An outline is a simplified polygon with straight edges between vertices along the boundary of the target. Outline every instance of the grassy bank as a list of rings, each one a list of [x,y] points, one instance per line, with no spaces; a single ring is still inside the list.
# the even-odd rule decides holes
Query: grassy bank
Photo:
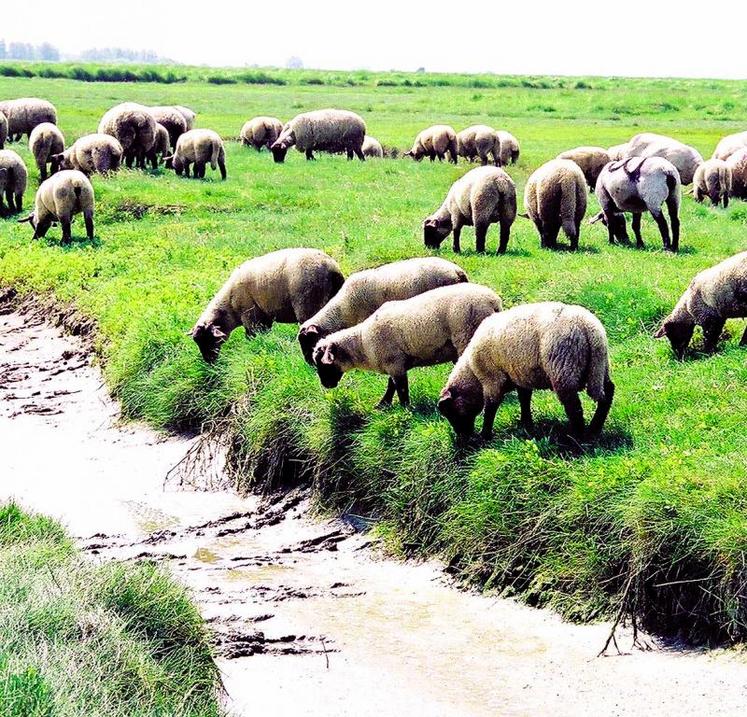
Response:
[[[578,254],[541,252],[532,225],[518,219],[506,256],[441,253],[463,265],[473,279],[495,288],[509,305],[546,298],[581,303],[601,317],[610,337],[617,396],[601,442],[572,451],[565,440],[563,410],[551,394],[536,396],[537,437],[518,431],[518,405],[511,397],[498,413],[495,439],[487,446],[458,453],[447,424],[438,416],[434,403],[450,367],[415,370],[411,375],[412,409],[372,410],[384,386],[382,377],[351,373],[336,391],[324,392],[298,351],[293,326],[280,326],[248,342],[236,331],[215,366],[205,366],[185,332],[233,267],[245,258],[287,246],[316,246],[336,257],[346,272],[424,253],[419,224],[467,167],[393,160],[361,163],[323,156],[310,165],[294,152],[284,166],[233,143],[228,144],[228,182],[183,180],[161,170],[96,180],[98,240],[60,248],[53,229],[48,240],[31,246],[28,226],[0,223],[0,280],[25,292],[52,292],[98,322],[98,346],[108,381],[127,414],[171,430],[217,425],[231,445],[231,459],[240,488],[265,487],[303,478],[315,480],[322,500],[333,506],[355,506],[377,517],[408,552],[444,555],[463,576],[521,595],[534,604],[551,604],[572,618],[587,619],[614,609],[629,582],[626,601],[650,625],[697,639],[742,639],[747,633],[744,560],[747,537],[745,352],[737,346],[740,322],[726,324],[732,336],[713,357],[693,353],[681,364],[650,334],[697,271],[747,247],[747,205],[736,202],[725,212],[683,201],[683,249],[677,257],[662,254],[653,222],[644,218],[645,251],[608,246],[603,228],[584,226]],[[612,145],[645,128],[675,135],[709,155],[721,135],[743,128],[747,105],[744,82],[593,80],[591,89],[551,78],[532,78],[545,87],[389,87],[371,75],[368,84],[350,87],[294,84],[264,86],[187,81],[178,85],[97,83],[42,79],[0,79],[0,96],[42,95],[56,103],[68,141],[95,128],[104,109],[123,99],[192,105],[199,113],[198,123],[234,138],[246,118],[260,113],[286,118],[313,107],[344,106],[362,113],[372,134],[389,146],[405,148],[418,129],[440,120],[459,128],[482,121],[511,130],[523,142],[520,164],[509,169],[520,193],[530,171],[562,150],[581,144]]]
[[[131,717],[218,717],[223,714],[217,703],[218,677],[201,617],[182,589],[157,567],[147,563],[93,565],[82,559],[58,523],[44,517],[25,513],[13,504],[0,507],[0,714],[10,717],[70,717],[96,715]]]

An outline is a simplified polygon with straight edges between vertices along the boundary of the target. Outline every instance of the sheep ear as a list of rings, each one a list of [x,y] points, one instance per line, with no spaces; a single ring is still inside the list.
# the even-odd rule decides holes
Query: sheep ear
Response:
[[[658,330],[656,332],[653,337],[656,339],[660,339],[666,337],[665,325],[663,323]]]
[[[439,409],[440,410],[453,404],[453,397],[452,392],[448,389],[444,389],[441,394],[437,404]]]
[[[525,219],[530,219],[529,215],[526,213],[519,213],[518,216]]]
[[[310,325],[308,326],[302,327],[300,331],[300,335],[306,336],[307,335],[319,335],[319,327],[315,325]]]
[[[604,216],[602,212],[600,212],[589,220],[589,224],[593,225],[594,224],[598,222],[602,221]]]
[[[330,344],[325,350],[323,354],[320,359],[320,363],[324,365],[332,365],[336,359],[332,350],[332,346]]]
[[[210,331],[213,337],[217,340],[223,340],[227,338],[227,334],[223,331],[217,326],[214,325],[210,327]]]
[[[33,224],[33,214],[31,214],[26,217],[21,219],[17,219],[17,223],[24,223],[28,222]]]

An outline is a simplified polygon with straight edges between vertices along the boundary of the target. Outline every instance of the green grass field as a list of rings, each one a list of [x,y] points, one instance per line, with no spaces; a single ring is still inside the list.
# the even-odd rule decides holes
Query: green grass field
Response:
[[[481,448],[458,452],[448,425],[434,407],[450,366],[411,372],[412,409],[373,410],[386,382],[381,376],[350,373],[335,391],[325,392],[297,349],[294,326],[280,326],[248,342],[237,330],[213,368],[204,364],[186,332],[234,266],[249,257],[287,246],[317,246],[335,257],[347,272],[425,253],[420,221],[438,206],[449,187],[469,166],[398,160],[351,162],[325,155],[312,165],[294,151],[283,166],[232,141],[227,143],[228,181],[180,179],[163,170],[94,179],[97,198],[97,240],[88,244],[78,220],[71,247],[59,247],[59,229],[33,245],[28,224],[0,223],[0,281],[22,292],[50,292],[98,323],[97,346],[108,382],[127,415],[173,430],[209,428],[227,442],[238,488],[263,488],[311,478],[324,505],[372,514],[404,553],[442,555],[463,577],[557,609],[573,619],[589,619],[616,609],[629,582],[626,603],[648,626],[700,640],[740,640],[747,634],[745,549],[747,545],[747,430],[747,352],[737,346],[743,323],[726,324],[731,336],[712,357],[694,352],[682,363],[650,335],[697,271],[747,247],[747,205],[735,201],[725,212],[683,200],[681,253],[663,254],[654,222],[644,218],[645,251],[608,246],[604,227],[584,225],[579,253],[543,251],[531,223],[517,219],[506,256],[474,255],[471,229],[462,236],[463,255],[455,258],[445,242],[441,255],[459,262],[474,280],[497,289],[506,305],[550,299],[583,304],[601,317],[610,337],[616,397],[602,440],[581,450],[568,449],[563,409],[549,391],[534,400],[539,433],[531,439],[518,429],[518,403],[510,397],[499,410],[494,441]],[[529,172],[564,149],[583,144],[614,145],[643,130],[661,131],[692,144],[709,157],[720,136],[746,128],[747,84],[721,81],[519,78],[486,78],[400,74],[400,87],[367,72],[360,84],[303,84],[308,73],[281,72],[286,85],[219,84],[191,80],[177,84],[81,82],[63,79],[0,78],[0,97],[41,96],[55,102],[67,141],[94,130],[103,111],[120,100],[186,104],[199,112],[197,124],[235,139],[244,120],[259,113],[287,119],[303,110],[336,105],[359,112],[385,147],[407,148],[418,130],[438,121],[462,128],[479,121],[512,131],[523,145],[520,163],[508,169],[521,193]],[[25,202],[30,206],[37,181],[35,168]],[[498,230],[492,228],[488,247],[495,250]]]

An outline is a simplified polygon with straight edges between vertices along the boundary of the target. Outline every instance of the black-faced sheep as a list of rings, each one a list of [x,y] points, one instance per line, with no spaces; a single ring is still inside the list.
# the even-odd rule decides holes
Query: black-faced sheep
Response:
[[[702,202],[705,197],[709,197],[713,206],[718,206],[722,201],[724,208],[728,207],[729,199],[732,189],[732,171],[725,161],[718,159],[711,159],[702,163],[698,168],[693,179],[693,195],[696,201]]]
[[[344,277],[337,263],[325,253],[315,249],[294,248],[276,251],[247,261],[236,269],[208,305],[189,334],[197,344],[205,361],[212,363],[217,359],[221,347],[235,328],[243,324],[248,339],[259,331],[268,330],[275,323],[303,323],[316,313],[335,296],[344,282]]]
[[[412,157],[415,161],[420,161],[426,156],[433,162],[437,157],[441,162],[448,152],[451,163],[457,164],[458,149],[456,133],[453,128],[447,125],[435,125],[421,131],[416,137],[412,147],[409,151],[405,152],[404,156]]]
[[[497,134],[500,141],[501,165],[504,166],[517,163],[520,155],[520,146],[516,137],[508,131],[498,129]]]
[[[494,128],[484,125],[475,125],[460,131],[457,135],[457,154],[473,162],[478,157],[483,165],[488,165],[491,156],[495,166],[501,166],[501,146],[500,137]]]
[[[741,132],[724,137],[719,142],[712,156],[713,159],[727,160],[735,153],[743,149],[747,149],[747,132]]]
[[[48,170],[48,166],[51,162],[51,156],[65,151],[65,142],[63,134],[56,125],[49,123],[43,123],[38,125],[32,130],[29,141],[30,150],[35,159],[40,175],[42,181],[47,178]]]
[[[363,155],[368,158],[383,158],[384,154],[382,144],[375,138],[366,134],[362,147]]]
[[[583,146],[568,150],[558,155],[557,159],[566,159],[575,162],[579,167],[583,173],[590,190],[593,192],[599,175],[606,164],[611,161],[608,151],[600,147],[588,146]]]
[[[747,252],[743,252],[725,260],[720,263],[697,274],[681,297],[670,315],[665,318],[654,338],[668,337],[675,355],[681,360],[693,335],[695,326],[700,325],[703,330],[705,351],[714,351],[727,319],[747,317]],[[739,341],[742,346],[747,345],[747,328]]]
[[[500,223],[500,240],[497,253],[504,254],[509,240],[511,227],[516,217],[516,189],[513,181],[505,171],[497,167],[480,167],[470,171],[453,184],[439,210],[425,219],[423,225],[425,247],[436,249],[453,230],[453,251],[460,252],[460,234],[463,226],[475,226],[476,252],[484,253],[487,232],[491,223]]]
[[[8,122],[8,141],[19,141],[24,133],[29,136],[37,125],[47,122],[53,124],[57,124],[57,113],[55,107],[48,101],[37,98],[21,98],[0,102],[0,112],[4,114]]]
[[[145,168],[146,155],[152,148],[156,138],[156,122],[149,108],[136,103],[123,103],[112,108],[105,113],[99,125],[98,132],[111,135],[117,139],[123,148],[125,161],[128,167],[132,167],[135,162],[139,168]]]
[[[195,178],[204,178],[205,174],[206,164],[210,163],[211,168],[220,170],[221,177],[224,181],[227,176],[225,161],[225,151],[223,143],[219,135],[214,131],[207,129],[195,129],[187,132],[179,138],[173,156],[166,159],[166,167],[175,170],[176,174],[180,176],[184,173],[188,178],[190,174],[190,165],[194,165],[193,174]]]
[[[188,131],[187,121],[182,113],[178,108],[171,106],[156,106],[149,108],[157,124],[163,126],[168,133],[170,147],[175,147],[178,140],[181,135]],[[160,144],[164,145],[162,139]]]
[[[703,161],[702,155],[694,148],[670,137],[653,133],[641,133],[633,137],[628,143],[625,157],[660,157],[667,160],[677,168],[682,185],[688,185],[692,182],[696,169]]]
[[[8,134],[8,122],[6,117],[4,113],[0,112],[0,150],[4,149],[5,142],[7,138]]]
[[[476,417],[484,410],[482,434],[485,438],[491,437],[496,412],[506,394],[516,388],[521,408],[521,422],[527,431],[534,430],[530,405],[533,389],[553,389],[564,407],[573,436],[581,437],[584,430],[583,410],[578,394],[584,389],[598,405],[588,430],[593,434],[602,430],[614,396],[614,385],[610,379],[607,336],[603,326],[593,314],[584,308],[555,302],[520,305],[487,318],[477,330],[469,345],[457,363],[440,395],[438,407],[461,439],[472,434]]]
[[[28,174],[25,164],[19,155],[11,150],[0,150],[0,216],[6,216],[10,213],[22,211],[23,195],[27,186]],[[7,209],[2,201],[4,197],[7,204]]]
[[[156,137],[152,148],[146,154],[146,161],[150,163],[154,170],[159,166],[159,160],[164,160],[171,155],[171,145],[168,130],[164,126],[157,122],[156,125]]]
[[[345,372],[356,368],[382,373],[389,377],[387,389],[379,405],[390,405],[396,390],[401,405],[409,405],[409,389],[407,373],[410,368],[456,361],[465,349],[481,321],[502,309],[501,298],[489,288],[473,284],[461,284],[434,289],[406,300],[387,302],[372,315],[360,324],[330,335],[319,342],[314,350],[313,359],[322,385],[326,388],[335,388]]]
[[[63,154],[51,155],[52,173],[62,170],[77,170],[89,175],[94,173],[107,174],[118,170],[123,156],[123,149],[117,139],[107,134],[93,134],[83,136],[77,140]]]
[[[252,146],[259,152],[264,146],[269,150],[278,138],[282,132],[283,127],[281,121],[277,118],[269,116],[259,116],[251,119],[246,122],[241,129],[240,138],[242,142],[245,146]]]
[[[747,200],[747,148],[736,151],[726,161],[732,176],[732,182],[731,197]]]

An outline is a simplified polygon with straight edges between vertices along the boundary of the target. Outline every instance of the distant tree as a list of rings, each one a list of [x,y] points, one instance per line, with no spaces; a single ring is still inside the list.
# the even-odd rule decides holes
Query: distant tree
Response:
[[[38,47],[36,53],[39,59],[43,61],[56,62],[60,60],[60,53],[58,49],[46,41]]]
[[[289,69],[303,69],[304,65],[300,57],[292,56],[287,61],[285,66]]]
[[[30,43],[10,42],[8,53],[8,58],[22,60],[34,60],[34,52],[33,47]]]
[[[424,71],[426,71],[424,67],[419,67],[416,71],[416,72],[421,74],[426,72]]]
[[[6,44],[4,39],[0,39],[0,60],[2,60],[6,59],[7,55]]]

